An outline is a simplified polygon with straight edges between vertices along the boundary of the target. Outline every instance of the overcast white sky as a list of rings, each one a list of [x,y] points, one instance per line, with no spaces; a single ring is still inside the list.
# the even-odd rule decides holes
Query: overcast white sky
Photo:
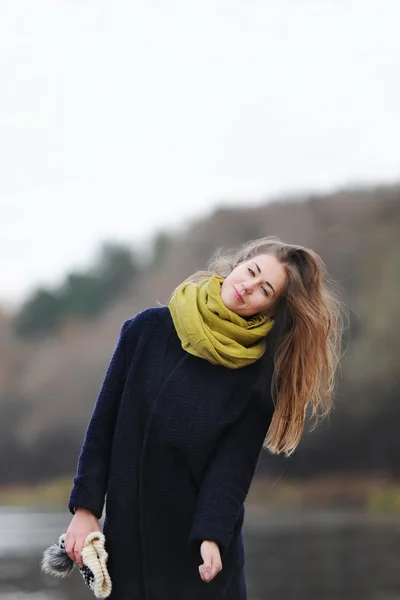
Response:
[[[158,230],[206,213],[222,203],[254,203],[285,192],[341,186],[345,184],[396,180],[399,175],[400,139],[400,0],[125,0],[1,0],[0,9],[0,299],[19,302],[36,283],[55,284],[68,268],[87,265],[104,238],[137,244]]]

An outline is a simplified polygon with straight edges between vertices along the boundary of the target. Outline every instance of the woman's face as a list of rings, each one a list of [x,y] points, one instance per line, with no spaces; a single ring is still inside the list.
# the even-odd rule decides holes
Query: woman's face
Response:
[[[233,270],[224,280],[221,287],[221,298],[226,307],[239,316],[246,317],[261,313],[272,315],[274,306],[285,288],[287,277],[285,267],[271,254],[261,254],[238,265]]]

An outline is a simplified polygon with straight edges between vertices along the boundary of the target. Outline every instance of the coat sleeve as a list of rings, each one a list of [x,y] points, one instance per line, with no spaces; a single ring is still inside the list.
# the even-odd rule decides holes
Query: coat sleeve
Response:
[[[189,539],[189,544],[198,547],[205,540],[215,541],[218,545],[223,556],[232,536],[235,524],[250,487],[269,425],[272,417],[272,409],[266,409],[257,398],[253,396],[244,414],[239,421],[227,429],[219,441],[215,452],[207,468],[201,485],[192,528]]]
[[[76,508],[84,508],[94,514],[97,518],[101,518],[104,504],[108,474],[109,458],[117,413],[126,378],[128,361],[127,348],[129,335],[129,344],[132,344],[132,325],[138,317],[125,322],[122,327],[119,338],[99,392],[96,403],[85,434],[78,461],[77,470],[68,503],[69,510],[73,515]]]

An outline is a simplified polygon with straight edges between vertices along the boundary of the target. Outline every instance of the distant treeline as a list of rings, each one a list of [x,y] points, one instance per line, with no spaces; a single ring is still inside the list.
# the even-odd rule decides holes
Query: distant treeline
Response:
[[[159,266],[171,240],[166,233],[160,233],[155,239],[150,266],[145,262],[142,256],[137,256],[130,248],[121,244],[109,243],[102,246],[99,257],[95,264],[86,271],[68,273],[59,287],[53,288],[37,288],[24,303],[15,318],[13,323],[14,331],[18,337],[30,339],[56,331],[58,327],[73,317],[79,317],[90,318],[98,315],[122,294],[127,287],[133,283],[143,270],[147,271],[152,266]]]

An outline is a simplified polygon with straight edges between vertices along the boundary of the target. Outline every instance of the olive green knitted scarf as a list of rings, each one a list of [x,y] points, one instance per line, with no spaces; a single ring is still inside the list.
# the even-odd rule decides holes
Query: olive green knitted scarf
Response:
[[[175,328],[180,339],[184,350],[193,355],[203,358],[216,365],[220,365],[234,369],[244,367],[256,361],[265,353],[265,337],[274,324],[274,320],[270,317],[258,314],[246,319],[233,312],[225,306],[221,298],[221,285],[225,278],[215,275],[199,284],[188,282],[181,284],[175,291],[169,303],[169,307]]]

